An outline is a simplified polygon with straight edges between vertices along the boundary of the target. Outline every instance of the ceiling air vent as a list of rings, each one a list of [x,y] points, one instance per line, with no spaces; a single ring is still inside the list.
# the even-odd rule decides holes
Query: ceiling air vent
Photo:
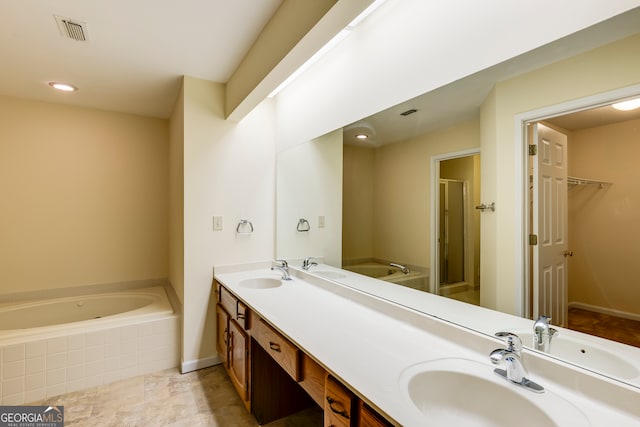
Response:
[[[68,18],[57,15],[54,15],[60,31],[61,35],[68,38],[78,41],[86,42],[88,38],[87,35],[86,24],[82,22]]]

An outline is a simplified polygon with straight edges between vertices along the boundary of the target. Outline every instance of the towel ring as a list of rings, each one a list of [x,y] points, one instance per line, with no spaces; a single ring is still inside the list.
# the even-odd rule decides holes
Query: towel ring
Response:
[[[248,234],[253,233],[254,229],[252,223],[246,219],[242,219],[238,224],[236,229],[236,233],[239,234]],[[240,231],[240,230],[243,226],[247,226],[248,224],[249,228],[249,231]]]
[[[298,223],[297,226],[297,231],[300,232],[305,232],[310,230],[310,225],[308,221],[308,220],[301,218]]]

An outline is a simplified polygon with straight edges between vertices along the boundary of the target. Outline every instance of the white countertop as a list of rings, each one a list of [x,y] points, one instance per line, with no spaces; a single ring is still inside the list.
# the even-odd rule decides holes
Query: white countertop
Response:
[[[325,273],[341,274],[345,276],[336,280],[345,285],[407,307],[488,335],[492,335],[500,331],[507,331],[515,333],[522,337],[524,346],[533,349],[532,338],[533,320],[442,297],[422,291],[401,286],[389,286],[388,282],[357,274],[324,264],[311,267],[308,273],[314,275]],[[640,388],[640,348],[601,338],[553,325],[558,332],[553,340],[551,356],[561,358],[564,362],[573,363],[581,367]],[[578,344],[587,344],[592,351],[581,355],[577,350],[569,355],[561,341],[567,341]],[[603,359],[609,355],[619,358],[618,366],[609,365],[606,370],[602,368]],[[296,265],[302,264],[301,259]]]
[[[345,286],[321,279],[292,269],[292,280],[272,289],[253,289],[240,286],[240,280],[256,277],[280,278],[280,272],[269,271],[269,263],[240,266],[215,267],[215,278],[259,315],[271,324],[374,407],[404,426],[425,426],[425,420],[401,390],[399,379],[404,370],[421,362],[444,358],[464,358],[486,363],[487,373],[493,369],[488,356],[493,349],[503,347],[500,341],[383,300]],[[610,397],[613,404],[622,398],[637,400],[640,396],[640,390],[610,381],[540,355],[528,353],[522,356],[533,380],[539,382],[551,393],[561,395],[578,407],[591,421],[591,425],[600,425],[598,419],[610,423],[614,420],[619,425],[640,425],[640,413],[623,412],[626,406],[612,407],[606,402],[589,400],[594,396]],[[638,411],[629,404],[629,411]],[[573,390],[577,383],[581,390]]]

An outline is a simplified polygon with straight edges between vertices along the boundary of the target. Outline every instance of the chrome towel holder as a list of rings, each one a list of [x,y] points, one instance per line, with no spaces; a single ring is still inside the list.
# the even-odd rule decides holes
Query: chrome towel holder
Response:
[[[297,231],[300,232],[305,232],[310,231],[310,225],[307,219],[301,218],[298,223],[297,226]]]
[[[253,225],[252,225],[251,221],[245,219],[241,219],[238,224],[236,229],[236,233],[239,234],[249,234],[253,233],[254,229]],[[246,229],[248,226],[249,230],[247,231]],[[242,228],[245,231],[241,231]]]

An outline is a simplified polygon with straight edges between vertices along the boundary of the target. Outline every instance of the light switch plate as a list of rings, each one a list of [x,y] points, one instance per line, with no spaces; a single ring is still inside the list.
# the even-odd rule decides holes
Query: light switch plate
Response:
[[[223,217],[221,216],[214,216],[213,219],[213,230],[215,231],[219,231],[223,229]]]

